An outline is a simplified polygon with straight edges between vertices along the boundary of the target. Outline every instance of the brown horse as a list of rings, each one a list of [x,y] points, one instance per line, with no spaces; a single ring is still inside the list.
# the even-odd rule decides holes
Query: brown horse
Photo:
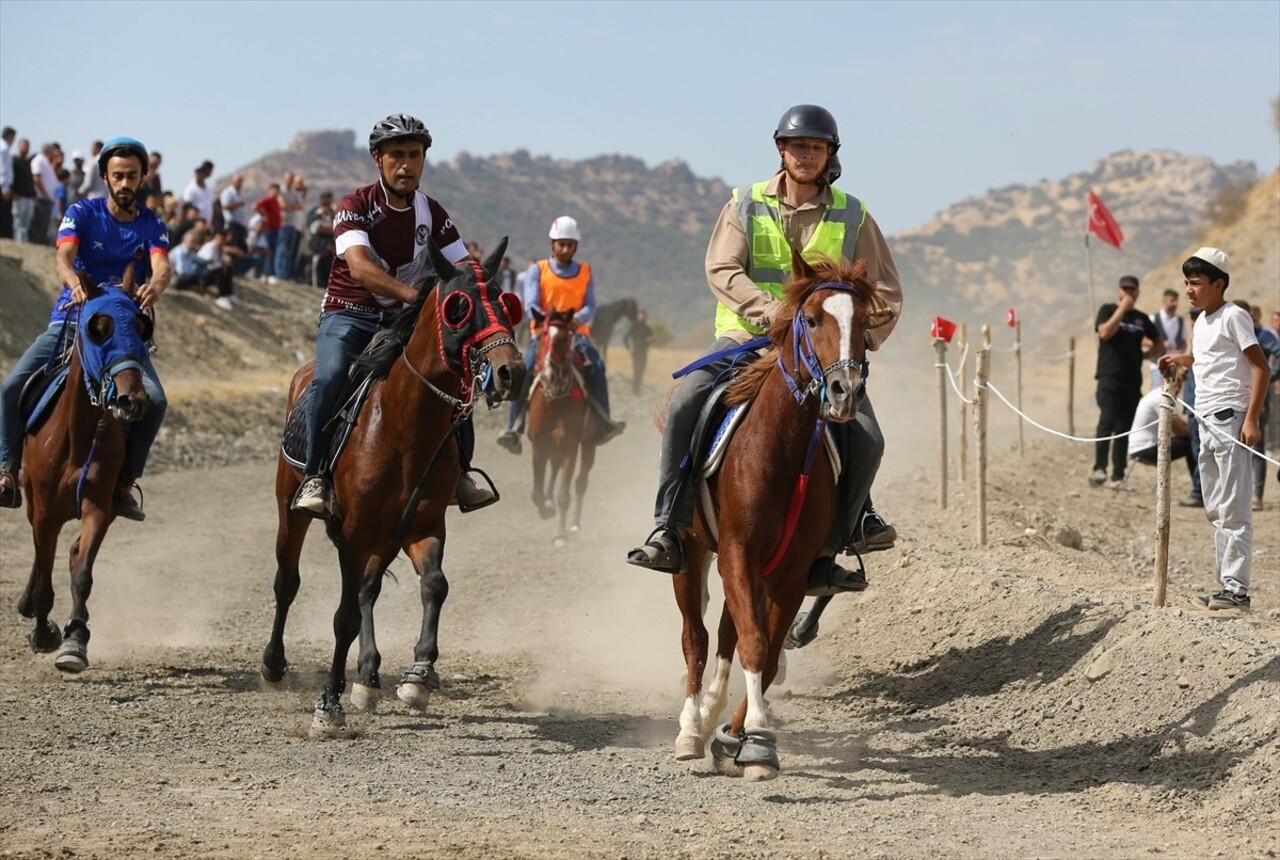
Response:
[[[428,252],[438,279],[426,278],[418,286],[418,298],[394,320],[385,376],[374,383],[333,475],[334,501],[326,532],[337,548],[342,581],[341,600],[334,617],[335,647],[330,674],[314,714],[313,733],[330,734],[346,724],[340,699],[345,687],[345,664],[352,641],[359,635],[358,679],[352,691],[352,706],[372,711],[380,694],[380,657],[375,640],[373,611],[386,569],[403,549],[420,579],[423,620],[412,666],[404,671],[396,695],[412,707],[423,709],[440,682],[433,666],[438,657],[437,632],[440,612],[449,587],[441,566],[446,535],[445,514],[461,470],[453,432],[482,391],[512,400],[523,385],[524,364],[512,336],[521,314],[518,300],[490,283],[507,245],[505,237],[482,265],[468,261],[455,268],[432,243]],[[279,681],[286,667],[283,636],[288,609],[300,586],[299,558],[311,518],[291,511],[291,502],[303,475],[280,454],[275,488],[278,508],[276,611],[271,637],[263,655],[262,674],[267,681]],[[314,369],[310,362],[297,371],[289,392],[290,409],[309,383]]]
[[[566,546],[569,534],[580,531],[582,506],[596,452],[597,418],[589,402],[584,375],[577,352],[573,348],[575,310],[553,311],[542,321],[543,329],[535,371],[535,388],[530,392],[528,406],[527,433],[532,445],[533,484],[532,499],[544,520],[559,514],[559,530],[553,541],[558,546]],[[577,475],[574,491],[572,524],[566,528],[571,501],[570,485],[574,480],[576,469]],[[556,505],[550,503],[554,492]],[[550,466],[550,482],[546,477]]]
[[[25,436],[23,452],[27,512],[36,552],[29,580],[18,606],[20,614],[37,622],[27,639],[35,652],[58,651],[54,666],[67,673],[79,673],[88,667],[87,645],[89,637],[87,601],[92,587],[94,562],[113,519],[112,499],[125,458],[125,425],[141,418],[149,403],[142,376],[153,320],[140,311],[132,298],[133,266],[127,268],[122,288],[98,287],[83,273],[78,277],[87,299],[78,310],[73,309],[74,347],[63,392],[36,431]],[[70,554],[72,606],[69,620],[64,632],[48,617],[55,601],[51,575],[62,525],[79,517],[81,527]]]
[[[739,765],[747,779],[773,779],[779,768],[775,733],[768,728],[764,695],[776,674],[785,636],[804,598],[809,568],[821,552],[836,511],[835,477],[820,440],[826,422],[852,421],[865,388],[865,332],[889,313],[866,278],[866,261],[821,262],[813,267],[793,253],[792,276],[786,284],[785,307],[768,333],[774,345],[742,374],[729,391],[729,403],[752,402],[724,456],[723,464],[707,486],[714,511],[698,510],[692,530],[683,535],[686,550],[683,569],[673,577],[676,597],[683,619],[683,649],[687,665],[686,697],[675,747],[677,760],[703,758],[706,738],[715,732],[712,753],[718,767],[727,772]],[[704,699],[702,684],[709,637],[703,619],[710,554],[716,553],[725,595],[713,678]],[[746,680],[746,696],[727,725],[716,727],[716,721],[726,702],[728,679],[735,646]]]

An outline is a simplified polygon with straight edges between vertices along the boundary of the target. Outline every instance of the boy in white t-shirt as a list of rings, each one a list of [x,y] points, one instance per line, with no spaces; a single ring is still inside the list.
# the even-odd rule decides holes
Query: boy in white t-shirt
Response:
[[[1260,418],[1269,369],[1248,313],[1223,298],[1229,283],[1229,256],[1217,248],[1203,247],[1182,265],[1190,305],[1204,310],[1194,328],[1191,355],[1163,355],[1158,362],[1162,372],[1171,365],[1189,368],[1194,364],[1196,379],[1196,411],[1201,417],[1199,465],[1206,516],[1215,528],[1215,568],[1222,590],[1203,601],[1210,609],[1249,608],[1252,547],[1252,446],[1261,438]]]

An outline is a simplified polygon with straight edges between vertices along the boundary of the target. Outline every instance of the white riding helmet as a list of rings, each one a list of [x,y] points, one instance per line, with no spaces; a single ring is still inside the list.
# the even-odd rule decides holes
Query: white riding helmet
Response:
[[[549,238],[552,240],[571,240],[577,242],[581,241],[581,238],[578,224],[575,219],[569,216],[560,216],[554,220],[549,232]]]

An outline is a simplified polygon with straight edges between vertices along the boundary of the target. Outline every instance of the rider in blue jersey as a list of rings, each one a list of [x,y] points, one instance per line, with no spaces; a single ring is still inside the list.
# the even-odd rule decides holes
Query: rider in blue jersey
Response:
[[[109,197],[81,200],[69,207],[58,232],[55,270],[63,285],[48,326],[16,363],[0,387],[0,507],[16,508],[22,504],[18,480],[24,424],[19,409],[19,399],[25,382],[48,361],[58,345],[68,310],[86,300],[76,272],[83,271],[97,284],[120,283],[130,262],[135,265],[136,302],[143,311],[153,306],[170,282],[167,230],[157,216],[138,202],[138,189],[149,168],[147,149],[135,139],[123,137],[108,141],[98,156],[98,170],[108,186]],[[143,367],[144,386],[151,403],[142,419],[132,426],[126,445],[126,459],[113,501],[113,512],[128,519],[141,520],[146,516],[133,497],[130,488],[143,471],[150,448],[159,430],[168,403],[150,360]]]

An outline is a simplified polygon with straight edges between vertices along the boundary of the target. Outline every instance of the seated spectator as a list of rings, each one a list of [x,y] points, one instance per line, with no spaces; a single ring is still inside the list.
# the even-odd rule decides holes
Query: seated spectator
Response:
[[[173,274],[171,286],[180,290],[204,289],[203,276],[207,267],[207,261],[200,257],[199,252],[204,240],[203,234],[195,230],[187,230],[183,235],[181,242],[172,249],[169,256]]]
[[[216,290],[215,304],[225,310],[231,311],[236,303],[233,288],[232,277],[235,261],[242,252],[231,243],[229,230],[224,228],[214,232],[210,238],[202,244],[198,253],[199,258],[205,261],[205,287],[212,285]]]
[[[181,213],[176,223],[170,223],[170,247],[180,246],[187,232],[197,225],[201,220],[197,207],[192,204],[184,204],[181,208]]]
[[[1158,420],[1164,393],[1159,389],[1155,389],[1144,395],[1139,402],[1131,430],[1129,445],[1129,459],[1145,465],[1156,465],[1158,458],[1158,425],[1147,426]],[[1197,451],[1192,448],[1188,420],[1182,415],[1182,409],[1179,404],[1171,417],[1171,435],[1170,460],[1185,459],[1194,484],[1197,465]],[[1184,374],[1180,372],[1171,391],[1176,399],[1180,393]]]

